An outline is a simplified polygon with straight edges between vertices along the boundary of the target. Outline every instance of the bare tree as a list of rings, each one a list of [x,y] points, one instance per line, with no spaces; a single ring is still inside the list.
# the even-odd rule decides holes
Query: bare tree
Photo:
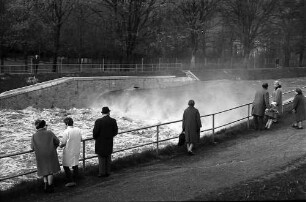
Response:
[[[38,12],[40,17],[43,21],[45,23],[50,26],[51,31],[53,40],[53,72],[57,72],[57,58],[59,53],[60,45],[61,32],[63,24],[66,22],[73,8],[74,8],[75,0],[42,0],[40,1],[36,0],[37,13]]]
[[[195,56],[198,50],[200,36],[206,34],[208,30],[212,28],[210,22],[214,18],[217,11],[219,0],[180,0],[177,6],[180,18],[178,19],[188,31],[190,40],[191,52],[191,66],[194,67],[195,63]]]
[[[269,25],[274,18],[275,10],[277,4],[277,0],[224,0],[222,4],[223,6],[222,12],[224,21],[226,26],[229,26],[243,46],[245,61],[247,60],[252,49],[256,47],[260,42],[264,38],[269,34],[270,30],[268,29]]]
[[[136,48],[139,44],[142,38],[146,36],[150,31],[149,27],[154,19],[154,11],[156,8],[156,0],[104,0],[102,4],[99,9],[93,8],[96,13],[100,13],[101,18],[106,16],[102,14],[110,10],[108,20],[114,23],[114,27],[113,27],[120,45],[122,49],[125,53],[126,61],[130,62],[133,56],[134,52]]]
[[[11,12],[9,10],[10,2],[11,4],[10,0],[0,0],[0,66],[3,66],[4,64],[4,60],[5,48],[9,47],[8,46],[8,42],[9,34],[11,30],[12,26]],[[0,73],[2,70],[0,69],[1,70]]]

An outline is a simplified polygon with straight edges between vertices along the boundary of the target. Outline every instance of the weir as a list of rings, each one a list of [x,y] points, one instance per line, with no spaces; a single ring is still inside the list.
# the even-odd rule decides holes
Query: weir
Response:
[[[9,109],[23,109],[29,106],[37,108],[51,108],[55,107],[62,108],[83,107],[87,107],[91,106],[92,102],[98,96],[106,92],[136,88],[139,89],[143,89],[162,88],[180,86],[192,83],[196,81],[196,79],[188,76],[184,77],[166,76],[111,76],[107,77],[65,77],[20,88],[4,92],[0,94],[0,108]]]

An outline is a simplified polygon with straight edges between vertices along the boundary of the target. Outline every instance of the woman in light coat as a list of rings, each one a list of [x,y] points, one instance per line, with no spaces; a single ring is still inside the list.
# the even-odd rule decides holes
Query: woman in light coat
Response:
[[[282,87],[279,81],[275,81],[274,84],[274,91],[272,93],[272,102],[276,103],[276,109],[278,112],[277,117],[276,115],[276,119],[273,120],[273,122],[277,122],[279,118],[282,114],[283,113],[282,92]]]
[[[60,169],[57,152],[56,149],[59,145],[59,140],[52,131],[47,130],[47,126],[45,120],[35,120],[35,124],[37,131],[32,137],[31,142],[31,146],[32,150],[34,150],[36,158],[37,168],[37,176],[43,177],[44,185],[44,190],[47,192],[54,192],[53,179],[53,174],[58,172]]]
[[[65,131],[63,133],[63,138],[62,136],[60,147],[63,148],[63,156],[62,163],[66,176],[67,180],[68,180],[65,186],[68,187],[74,186],[76,185],[76,181],[78,174],[78,167],[80,152],[82,136],[81,131],[79,128],[73,126],[73,119],[70,117],[66,117],[64,120],[66,127]],[[70,167],[72,167],[73,173],[71,176],[71,172]]]
[[[297,94],[296,95],[294,98],[293,102],[293,106],[292,110],[294,114],[295,112],[295,123],[291,126],[298,129],[303,129],[302,124],[302,120],[303,122],[306,118],[305,103],[305,99],[301,89],[299,88],[297,88],[296,91]]]

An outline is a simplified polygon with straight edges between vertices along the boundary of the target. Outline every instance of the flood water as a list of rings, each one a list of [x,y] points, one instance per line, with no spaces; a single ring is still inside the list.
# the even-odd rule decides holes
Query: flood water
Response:
[[[65,109],[54,108],[52,109],[38,109],[30,107],[20,110],[0,109],[0,156],[12,153],[26,151],[30,150],[30,140],[32,135],[35,131],[34,122],[37,118],[46,120],[49,129],[53,131],[61,139],[61,133],[65,128],[63,120],[67,115],[74,119],[74,125],[82,129],[83,133],[83,138],[91,138],[94,121],[101,116],[100,110],[104,106],[108,106],[111,110],[111,116],[117,119],[118,126],[120,132],[166,122],[181,120],[183,112],[187,105],[189,99],[195,100],[195,107],[199,109],[200,115],[205,115],[217,112],[244,104],[252,102],[256,88],[261,88],[262,82],[269,82],[269,92],[271,93],[273,89],[273,80],[239,81],[220,80],[218,81],[206,81],[179,87],[146,90],[138,89],[130,89],[122,91],[110,92],[105,93],[98,96],[99,97],[90,108],[75,109],[77,108]],[[13,157],[0,159],[0,178],[36,169],[34,153]],[[156,126],[154,128],[132,132],[120,134],[115,138],[114,147],[115,151],[129,147],[156,141]],[[216,126],[247,116],[247,108],[245,107],[237,110],[217,115],[215,120]],[[181,130],[181,123],[177,123],[164,126],[160,128],[159,140],[177,136]],[[284,92],[306,85],[305,78],[293,78],[291,79],[280,79]],[[15,183],[21,180],[36,178],[36,174],[34,174],[0,182],[0,189],[5,189],[10,187]],[[120,152],[113,155],[113,159],[146,149],[155,148],[155,144],[147,147]],[[86,141],[86,157],[94,155],[94,141]],[[203,127],[201,130],[211,128],[212,124],[211,117],[206,117],[201,119]],[[166,142],[160,146],[168,144],[175,144],[177,140]],[[283,100],[294,96],[293,92],[292,94],[284,96]],[[61,161],[62,150],[58,149],[59,157]],[[87,163],[97,163],[95,159]]]

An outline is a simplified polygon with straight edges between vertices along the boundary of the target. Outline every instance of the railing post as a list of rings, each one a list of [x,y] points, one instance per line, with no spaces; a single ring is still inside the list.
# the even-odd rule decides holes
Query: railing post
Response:
[[[83,140],[83,172],[85,172],[85,140]]]
[[[247,126],[249,130],[250,127],[250,104],[248,104],[248,112],[247,119],[248,117]]]
[[[159,153],[159,124],[157,127],[156,141],[157,142],[156,145],[156,153],[158,157]]]
[[[212,143],[214,143],[215,127],[215,114],[212,114]]]

